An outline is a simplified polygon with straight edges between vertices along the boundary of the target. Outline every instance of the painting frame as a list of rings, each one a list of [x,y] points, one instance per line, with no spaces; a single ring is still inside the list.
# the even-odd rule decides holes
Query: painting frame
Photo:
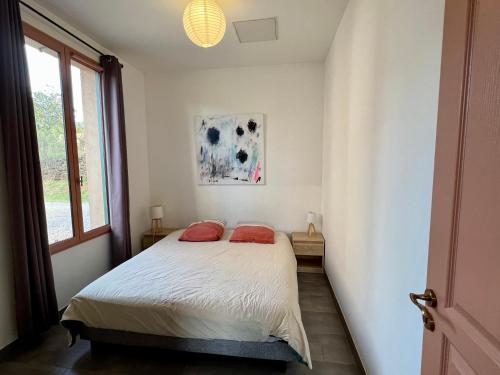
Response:
[[[196,157],[196,169],[198,185],[234,185],[245,186],[266,184],[265,145],[265,117],[263,113],[237,113],[232,114],[198,115],[194,117],[194,138]]]

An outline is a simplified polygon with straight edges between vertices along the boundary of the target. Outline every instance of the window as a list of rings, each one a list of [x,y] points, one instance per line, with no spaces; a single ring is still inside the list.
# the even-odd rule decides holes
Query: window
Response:
[[[46,215],[51,253],[63,250],[109,231],[109,216],[105,156],[104,128],[101,89],[101,68],[98,63],[24,23],[25,44],[35,115],[43,185]]]
[[[72,60],[71,65],[72,97],[75,129],[76,127],[78,161],[80,176],[80,195],[82,204],[83,222],[83,227],[86,232],[108,224],[107,193],[105,169],[105,157],[101,95],[100,74],[94,70]]]

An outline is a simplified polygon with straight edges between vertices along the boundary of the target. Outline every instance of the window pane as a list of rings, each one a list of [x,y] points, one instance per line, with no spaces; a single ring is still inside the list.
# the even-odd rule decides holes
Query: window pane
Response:
[[[64,121],[59,57],[58,53],[26,37],[26,50],[34,107],[42,175],[49,242],[51,244],[73,237],[72,213],[69,186],[65,126]]]
[[[93,70],[73,60],[71,66],[72,90],[74,116],[76,129],[80,176],[81,194],[84,230],[88,231],[102,226],[109,223],[108,214],[107,187],[105,169],[105,158],[101,100],[100,75]]]

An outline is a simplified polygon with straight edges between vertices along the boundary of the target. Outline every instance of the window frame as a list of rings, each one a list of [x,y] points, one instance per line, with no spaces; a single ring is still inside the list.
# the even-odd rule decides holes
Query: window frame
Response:
[[[103,69],[99,62],[83,54],[71,47],[24,22],[23,27],[24,36],[46,46],[59,54],[59,62],[61,81],[62,100],[66,141],[66,146],[70,200],[72,216],[73,237],[51,244],[48,249],[52,255],[110,232],[111,228],[110,223],[85,232],[83,221],[77,141],[73,106],[71,72],[71,62],[75,61],[95,71],[100,75],[101,85],[101,103],[103,107],[103,98],[102,87],[103,79],[102,75]],[[106,160],[104,164],[107,190],[105,199],[109,208],[109,182]],[[104,109],[101,113],[101,122],[105,125]],[[111,217],[108,208],[108,223]],[[106,159],[107,149],[103,158]],[[106,138],[106,130],[103,137]]]

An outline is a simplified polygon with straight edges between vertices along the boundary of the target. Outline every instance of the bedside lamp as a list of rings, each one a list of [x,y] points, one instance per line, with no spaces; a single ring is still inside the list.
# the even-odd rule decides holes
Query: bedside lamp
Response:
[[[161,206],[152,206],[151,209],[152,228],[153,233],[155,233],[160,229],[162,225],[163,211],[163,207]]]
[[[309,225],[308,226],[308,232],[307,232],[309,237],[313,235],[312,234],[316,232],[314,224],[316,216],[317,215],[313,212],[310,211],[307,213],[306,220]]]

